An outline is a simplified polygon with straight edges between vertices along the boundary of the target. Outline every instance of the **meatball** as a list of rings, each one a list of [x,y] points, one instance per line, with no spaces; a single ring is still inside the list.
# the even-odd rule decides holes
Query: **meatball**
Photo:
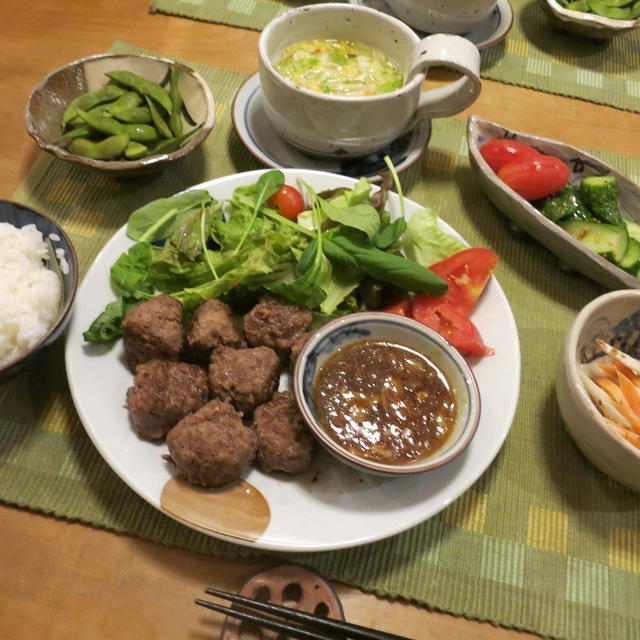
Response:
[[[196,412],[186,417],[171,429],[167,437],[167,443],[171,460],[180,470],[188,482],[208,487],[218,487],[240,477],[254,459],[257,447],[255,435],[252,430],[244,426],[241,415],[228,403],[213,399]]]
[[[267,472],[276,471],[283,471],[290,474],[300,473],[306,469],[310,462],[315,440],[309,431],[299,410],[293,394],[289,391],[275,393],[271,401],[258,407],[254,414],[254,427],[256,432],[258,445],[257,458],[262,469]]]
[[[132,386],[127,390],[127,404],[134,430],[142,439],[151,440],[163,438],[171,428],[183,417],[196,411],[208,400],[208,382],[205,370],[199,366],[165,360],[153,359],[137,366]]]
[[[244,334],[250,346],[267,346],[273,348],[279,355],[284,356],[288,355],[291,346],[298,336],[306,330],[313,318],[312,314],[308,309],[288,303],[274,295],[265,295],[244,317]]]
[[[293,371],[298,357],[307,341],[310,339],[314,332],[305,331],[298,336],[291,346],[289,360],[291,370]]]
[[[237,409],[246,415],[250,415],[257,406],[268,401],[276,390],[279,381],[280,359],[274,350],[267,347],[240,349],[222,346],[212,352],[208,373],[211,396],[230,403]]]
[[[167,360],[177,360],[183,345],[182,305],[178,301],[167,295],[161,295],[138,304],[127,312],[121,325],[124,347],[128,366],[133,372],[138,364],[157,358]]]
[[[213,349],[222,345],[238,348],[246,346],[241,328],[235,320],[228,305],[216,299],[211,299],[198,306],[193,315],[190,325],[185,334],[185,353],[187,357],[197,362],[208,363]]]

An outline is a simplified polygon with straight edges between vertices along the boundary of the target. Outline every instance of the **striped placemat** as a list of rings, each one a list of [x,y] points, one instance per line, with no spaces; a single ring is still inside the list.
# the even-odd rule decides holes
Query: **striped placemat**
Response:
[[[484,78],[615,107],[640,113],[640,29],[618,36],[609,42],[600,42],[556,30],[542,0],[509,0],[514,12],[514,22],[511,30],[504,41],[481,51],[482,64],[481,74]],[[290,9],[315,2],[302,2],[294,0],[151,0],[150,11],[259,30],[272,19]],[[358,4],[379,6],[380,0],[352,0]]]
[[[636,604],[640,577],[640,502],[637,495],[619,486],[591,466],[576,448],[561,424],[554,393],[554,369],[564,334],[578,309],[602,291],[595,284],[559,269],[555,259],[534,241],[511,236],[505,218],[488,202],[472,174],[467,158],[464,124],[456,119],[437,120],[427,155],[401,176],[407,196],[434,209],[473,245],[490,247],[500,255],[496,274],[512,306],[520,335],[522,355],[521,395],[513,427],[498,457],[471,489],[438,515],[402,534],[377,543],[343,551],[290,555],[286,558],[314,567],[331,579],[383,595],[396,596],[451,613],[560,638],[580,640],[640,638],[640,610]],[[86,436],[71,401],[64,370],[64,345],[62,340],[34,367],[0,386],[0,501],[202,553],[238,556],[252,553],[249,549],[217,541],[178,524],[145,503],[112,472]],[[160,174],[122,181],[42,155],[13,198],[37,208],[62,223],[76,246],[83,274],[103,244],[137,206],[204,180],[259,167],[234,135],[229,118],[230,102],[244,75],[192,64],[215,90],[217,124],[199,152]],[[603,158],[640,182],[640,161],[609,155]],[[124,53],[138,50],[120,42],[112,49]]]

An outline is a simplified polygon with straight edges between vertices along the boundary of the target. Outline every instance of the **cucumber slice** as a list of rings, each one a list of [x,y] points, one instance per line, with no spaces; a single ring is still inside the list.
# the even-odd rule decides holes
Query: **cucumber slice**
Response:
[[[578,220],[559,221],[559,226],[596,253],[617,264],[621,261],[626,252],[629,239],[626,229],[612,225],[603,223]]]
[[[640,242],[630,236],[624,257],[616,264],[621,268],[634,274],[640,264]]]
[[[629,236],[639,241],[640,243],[640,224],[634,221],[627,219],[623,219],[626,226]]]

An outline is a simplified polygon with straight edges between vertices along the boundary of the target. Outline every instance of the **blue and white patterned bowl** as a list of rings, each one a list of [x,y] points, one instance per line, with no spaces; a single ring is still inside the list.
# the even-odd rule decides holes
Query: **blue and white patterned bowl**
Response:
[[[386,476],[402,476],[424,472],[438,467],[448,462],[463,452],[475,434],[480,416],[480,396],[476,380],[469,366],[461,355],[441,336],[427,327],[409,318],[384,312],[365,312],[347,315],[332,321],[322,327],[308,340],[297,359],[293,377],[294,390],[301,412],[314,435],[326,450],[340,460],[359,470]],[[456,421],[452,432],[442,447],[426,458],[402,465],[385,464],[364,459],[345,449],[330,437],[317,420],[313,397],[313,387],[317,371],[327,359],[343,347],[364,340],[383,340],[406,345],[426,355],[445,375],[451,386],[457,405]]]
[[[42,234],[44,239],[49,243],[51,268],[58,272],[62,285],[62,297],[57,318],[54,323],[39,341],[17,359],[0,366],[0,382],[14,376],[30,364],[61,336],[71,316],[70,312],[74,301],[78,283],[78,270],[76,252],[70,240],[62,228],[48,217],[24,205],[12,201],[0,200],[0,222],[9,223],[19,228],[33,223]]]
[[[630,289],[606,293],[591,301],[579,312],[565,338],[564,345],[559,358],[556,374],[556,396],[565,427],[583,454],[599,469],[623,485],[640,491],[640,451],[617,434],[608,426],[578,379],[578,366],[602,355],[595,340],[599,338],[635,358],[640,358],[640,290]]]

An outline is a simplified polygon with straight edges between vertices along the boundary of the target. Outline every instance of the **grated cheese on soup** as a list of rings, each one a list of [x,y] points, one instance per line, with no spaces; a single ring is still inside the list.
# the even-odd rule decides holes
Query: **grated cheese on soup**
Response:
[[[49,258],[49,253],[42,235],[33,224],[18,228],[8,223],[0,223],[0,366],[4,366],[26,352],[42,338],[54,323],[58,315],[62,290],[62,286],[57,274],[46,267],[43,261]]]

